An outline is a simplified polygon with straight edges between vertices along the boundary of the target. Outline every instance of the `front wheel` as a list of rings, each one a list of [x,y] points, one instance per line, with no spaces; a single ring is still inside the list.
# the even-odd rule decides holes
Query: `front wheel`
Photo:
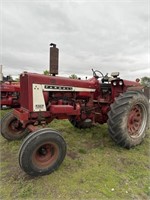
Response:
[[[1,134],[5,139],[10,140],[19,140],[26,136],[30,132],[27,128],[23,128],[22,125],[18,119],[14,116],[12,111],[8,113],[2,118],[1,123]]]
[[[136,91],[127,91],[116,98],[114,103],[111,105],[111,109],[108,114],[108,127],[110,135],[115,142],[121,146],[128,148],[134,147],[142,142],[145,135],[146,128],[148,127],[149,115],[149,104],[147,99],[142,92]]]
[[[25,139],[21,146],[19,153],[19,163],[21,168],[28,174],[32,176],[39,176],[46,175],[51,173],[58,168],[63,161],[65,157],[66,153],[66,144],[62,136],[57,132],[51,129],[47,128],[46,128],[34,132],[25,138]]]

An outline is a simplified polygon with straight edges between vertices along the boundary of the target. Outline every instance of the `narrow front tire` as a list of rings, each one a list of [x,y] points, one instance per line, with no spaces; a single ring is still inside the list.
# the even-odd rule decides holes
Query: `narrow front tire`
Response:
[[[44,129],[39,130],[32,133],[32,134],[25,138],[25,139],[21,146],[19,153],[19,163],[21,168],[28,174],[32,176],[38,176],[47,175],[51,173],[57,169],[60,166],[64,159],[66,154],[66,144],[62,136],[58,132],[48,128],[44,128]]]
[[[30,131],[26,128],[23,128],[21,122],[14,116],[12,111],[10,112],[9,112],[2,118],[1,123],[1,135],[6,139],[10,141],[17,140],[19,140],[23,138],[28,135]]]

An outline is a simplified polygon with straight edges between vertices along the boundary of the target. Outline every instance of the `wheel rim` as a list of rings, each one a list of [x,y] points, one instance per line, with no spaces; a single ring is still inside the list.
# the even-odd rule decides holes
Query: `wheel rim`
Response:
[[[37,166],[37,167],[42,169],[45,168],[52,166],[56,161],[58,157],[59,151],[58,147],[55,143],[49,142],[47,142],[37,147],[34,151],[32,156],[32,160],[33,164]]]
[[[17,119],[13,119],[9,124],[8,129],[9,127],[10,132],[8,133],[12,133],[14,135],[15,134],[16,135],[20,135],[24,129],[23,127],[22,129],[22,125]]]
[[[135,138],[137,138],[141,136],[145,129],[147,120],[147,111],[144,105],[142,104],[137,104],[133,106],[130,111],[128,118],[127,126],[128,128],[128,132],[130,136],[130,137]]]

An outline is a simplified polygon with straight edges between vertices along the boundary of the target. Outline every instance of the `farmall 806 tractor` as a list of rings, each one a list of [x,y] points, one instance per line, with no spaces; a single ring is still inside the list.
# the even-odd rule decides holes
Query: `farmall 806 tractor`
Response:
[[[68,119],[72,125],[78,128],[88,128],[97,123],[101,124],[106,123],[108,124],[108,131],[112,139],[119,145],[126,148],[131,148],[141,143],[145,135],[146,128],[148,127],[149,109],[149,104],[147,99],[142,92],[142,86],[137,82],[135,82],[124,80],[118,77],[120,73],[112,73],[111,77],[105,76],[98,70],[93,70],[93,77],[87,80],[80,80],[61,77],[54,75],[58,74],[58,49],[53,43],[50,49],[50,54],[51,76],[25,72],[20,75],[20,107],[5,115],[2,121],[2,136],[8,140],[13,140],[20,139],[26,136],[21,146],[19,153],[19,163],[21,168],[28,174],[34,176],[49,174],[58,168],[65,158],[66,152],[66,145],[65,141],[59,132],[45,127],[49,123],[56,119]]]

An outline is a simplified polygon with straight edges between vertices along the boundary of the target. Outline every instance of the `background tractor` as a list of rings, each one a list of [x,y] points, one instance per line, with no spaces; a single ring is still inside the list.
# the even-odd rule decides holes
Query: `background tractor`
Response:
[[[140,144],[145,136],[145,132],[148,126],[149,116],[149,105],[148,100],[142,92],[143,87],[137,82],[124,80],[120,78],[118,72],[113,72],[110,77],[108,74],[104,75],[98,70],[92,70],[93,74],[93,77],[87,80],[79,80],[56,76],[58,73],[58,57],[59,51],[55,44],[51,44],[50,51],[50,72],[51,76],[25,72],[20,75],[20,107],[15,109],[3,117],[2,122],[2,136],[8,140],[17,140],[25,137],[19,152],[19,163],[21,168],[28,174],[34,176],[49,174],[58,168],[65,158],[66,152],[66,144],[61,134],[57,131],[46,127],[46,125],[56,119],[60,120],[64,119],[68,119],[73,126],[80,129],[90,128],[97,123],[101,124],[106,123],[108,124],[108,132],[112,139],[119,145],[128,149],[137,145]]]
[[[20,93],[20,83],[18,82],[13,81],[11,77],[10,76],[4,77],[2,71],[2,65],[0,65],[0,95],[1,99],[0,103],[0,107],[3,108],[3,106],[9,107],[10,108],[19,107],[20,105],[20,99],[19,101]]]

